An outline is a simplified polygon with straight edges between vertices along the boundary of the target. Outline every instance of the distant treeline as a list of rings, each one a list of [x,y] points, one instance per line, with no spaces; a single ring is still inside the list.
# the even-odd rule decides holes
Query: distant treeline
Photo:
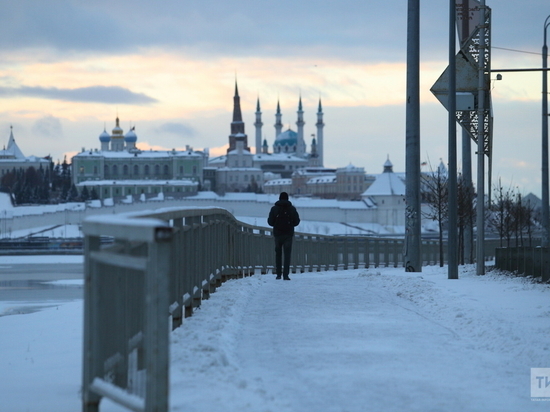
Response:
[[[34,204],[53,204],[77,201],[84,201],[91,198],[90,194],[83,194],[88,198],[84,199],[79,194],[71,178],[71,166],[65,158],[62,162],[55,164],[50,160],[48,167],[42,167],[14,168],[2,176],[0,180],[0,191],[10,194],[11,200],[15,205]]]

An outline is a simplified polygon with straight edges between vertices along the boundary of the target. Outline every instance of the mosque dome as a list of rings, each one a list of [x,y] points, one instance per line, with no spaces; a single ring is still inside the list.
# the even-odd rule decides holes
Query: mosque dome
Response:
[[[99,138],[100,142],[105,143],[106,143],[110,142],[111,138],[111,137],[105,130],[100,134]]]
[[[297,145],[298,141],[298,134],[289,128],[289,129],[282,133],[277,136],[275,140],[274,146],[293,146]]]
[[[125,142],[131,143],[135,143],[137,140],[137,136],[134,130],[134,128],[133,128],[129,130],[124,137]]]

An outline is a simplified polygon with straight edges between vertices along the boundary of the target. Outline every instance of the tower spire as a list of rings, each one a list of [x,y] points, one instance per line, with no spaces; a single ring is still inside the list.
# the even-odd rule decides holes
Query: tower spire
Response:
[[[301,157],[305,154],[305,150],[304,131],[304,127],[305,123],[303,119],[303,109],[302,105],[301,92],[300,94],[299,103],[298,107],[297,116],[297,123],[296,121],[297,129],[297,155]]]
[[[231,125],[231,133],[229,137],[229,145],[228,152],[236,149],[236,140],[241,138],[244,142],[244,146],[245,150],[249,150],[247,142],[247,136],[245,133],[245,127],[244,123],[242,119],[242,115],[240,103],[240,96],[239,96],[237,80],[235,78],[235,94],[233,100],[234,104],[233,111],[233,117]]]
[[[262,151],[261,137],[263,124],[261,118],[262,112],[261,112],[259,96],[258,95],[257,101],[256,114],[255,112],[256,118],[256,120],[254,124],[255,128],[256,136],[255,134],[256,146],[256,154],[260,154]]]
[[[322,105],[320,96],[319,99],[316,128],[317,128],[317,151],[319,166],[324,166],[324,157],[323,159],[324,151],[324,138],[323,129],[324,127]]]
[[[235,92],[234,99],[233,118],[233,122],[242,122],[242,115],[240,103],[240,97],[239,95],[237,81],[235,81]],[[243,134],[244,132],[244,123],[243,125]]]
[[[276,122],[274,126],[275,128],[275,137],[279,136],[282,132],[283,125],[282,122],[281,118],[282,116],[280,108],[280,103],[278,98],[277,104],[277,108],[275,116],[276,118]]]

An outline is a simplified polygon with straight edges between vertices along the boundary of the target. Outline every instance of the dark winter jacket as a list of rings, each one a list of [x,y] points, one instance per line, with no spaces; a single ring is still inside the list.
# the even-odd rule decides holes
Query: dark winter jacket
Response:
[[[272,208],[271,208],[267,222],[271,226],[273,226],[273,235],[276,236],[287,234],[294,234],[294,227],[300,223],[300,218],[298,213],[296,209],[289,200],[278,200]],[[284,208],[288,208],[291,219],[291,225],[290,230],[286,231],[277,226],[277,216]]]

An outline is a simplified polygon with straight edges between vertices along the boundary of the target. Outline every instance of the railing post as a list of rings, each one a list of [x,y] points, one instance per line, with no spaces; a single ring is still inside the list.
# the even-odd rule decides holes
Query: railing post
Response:
[[[182,272],[186,268],[181,264],[182,260],[182,254],[184,253],[181,240],[184,235],[183,231],[184,227],[184,218],[181,217],[173,220],[173,225],[177,230],[175,234],[175,238],[172,244],[173,249],[170,257],[174,273],[170,277],[171,286],[170,287],[170,291],[173,295],[173,299],[174,301],[169,304],[177,303],[177,307],[172,310],[172,329],[175,329],[181,325],[184,317],[184,311],[183,292],[184,288],[182,284],[184,277]]]
[[[90,390],[90,386],[95,376],[97,376],[101,365],[96,361],[100,358],[99,347],[96,332],[98,327],[97,316],[97,312],[102,309],[98,303],[98,299],[100,286],[99,279],[95,276],[97,272],[96,268],[97,264],[90,259],[86,259],[84,270],[84,306],[83,357],[83,385],[82,390],[83,412],[98,412],[101,396]],[[100,238],[97,236],[85,236],[84,243],[84,250],[85,256],[90,256],[91,253],[100,249]]]
[[[390,253],[389,242],[388,240],[384,240],[383,242],[384,246],[385,267],[389,267],[390,265]]]
[[[541,279],[544,282],[548,282],[550,279],[550,247],[545,246],[547,247],[541,247],[542,260],[542,264]]]
[[[374,267],[378,268],[379,266],[380,268],[380,242],[382,242],[378,239],[377,239],[375,240],[374,241]]]
[[[146,302],[147,306],[145,322],[145,345],[146,387],[145,412],[168,412],[169,355],[169,320],[167,312],[168,302],[170,263],[170,239],[161,238],[150,244],[150,248],[145,276],[146,290]]]

